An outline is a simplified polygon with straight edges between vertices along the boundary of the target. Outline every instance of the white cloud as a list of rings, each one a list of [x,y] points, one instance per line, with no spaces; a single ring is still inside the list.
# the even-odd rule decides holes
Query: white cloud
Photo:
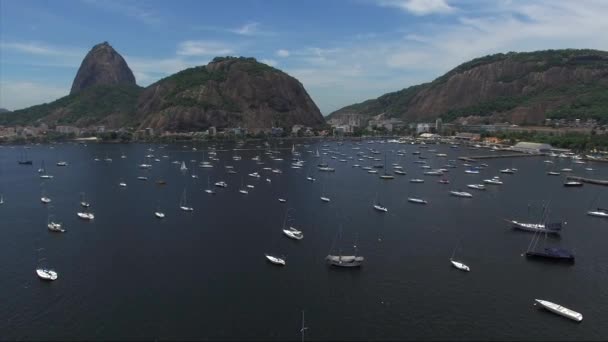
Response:
[[[86,4],[96,7],[100,9],[124,15],[135,19],[149,25],[155,25],[162,22],[160,15],[155,10],[143,6],[145,5],[150,6],[150,2],[140,2],[139,4],[132,1],[116,0],[81,0]]]
[[[210,41],[198,41],[190,40],[179,43],[177,52],[177,55],[184,56],[215,56],[232,54],[234,51],[232,47],[220,42]]]
[[[261,59],[261,62],[270,66],[274,67],[278,65],[278,62],[276,60],[270,59]]]
[[[0,84],[0,107],[12,110],[21,109],[36,104],[40,104],[50,102],[69,94],[70,89],[67,87],[55,85],[50,85],[26,81],[2,81]]]
[[[230,29],[229,31],[237,34],[242,35],[250,36],[255,34],[259,32],[258,28],[260,24],[256,22],[252,22],[244,25],[238,28],[234,29]]]
[[[67,57],[80,56],[84,56],[84,50],[72,48],[61,47],[53,46],[46,44],[38,42],[0,42],[0,48],[7,50],[23,53],[31,55],[50,56],[63,56]]]
[[[448,13],[454,11],[455,8],[451,6],[444,0],[378,0],[377,2],[380,6],[387,7],[394,7],[406,11],[415,15],[421,16],[426,15],[437,13]]]
[[[289,57],[290,53],[288,50],[284,49],[280,49],[276,51],[276,55],[284,58]]]

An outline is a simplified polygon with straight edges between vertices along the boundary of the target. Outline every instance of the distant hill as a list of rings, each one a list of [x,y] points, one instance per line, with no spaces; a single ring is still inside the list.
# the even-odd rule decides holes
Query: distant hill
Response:
[[[0,113],[9,113],[10,111],[4,108],[0,108]]]
[[[324,118],[300,82],[283,72],[251,58],[235,57],[217,57],[207,65],[187,69],[165,78],[145,88],[137,87],[132,73],[125,61],[107,42],[95,46],[86,56],[75,78],[70,95],[64,97],[50,103],[37,105],[0,116],[0,125],[24,125],[42,122],[52,125],[74,125],[78,126],[103,125],[115,128],[128,126],[138,128],[152,127],[158,129],[181,131],[201,130],[213,126],[220,128],[233,127],[253,128],[288,127],[299,124],[316,127],[325,123]]]
[[[580,50],[566,49],[519,53],[498,54],[474,59],[455,68],[432,82],[414,86],[340,109],[330,114],[329,118],[335,118],[345,114],[360,114],[369,117],[384,113],[386,116],[400,118],[408,122],[434,121],[437,117],[449,122],[464,117],[483,122],[502,122],[506,121],[518,124],[537,124],[543,122],[545,118],[592,118],[608,123],[608,52],[593,50]]]

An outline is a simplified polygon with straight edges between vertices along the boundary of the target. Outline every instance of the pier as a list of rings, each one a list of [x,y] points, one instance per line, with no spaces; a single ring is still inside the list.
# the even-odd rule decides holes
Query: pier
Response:
[[[505,158],[528,157],[534,157],[543,156],[543,154],[539,154],[517,153],[510,153],[508,154],[500,154],[484,155],[474,156],[462,157],[458,157],[459,160],[461,160],[469,162],[475,162],[482,159],[488,159]]]
[[[585,183],[600,185],[608,186],[608,180],[603,180],[586,178],[577,176],[567,176],[568,181],[569,180],[573,180]]]

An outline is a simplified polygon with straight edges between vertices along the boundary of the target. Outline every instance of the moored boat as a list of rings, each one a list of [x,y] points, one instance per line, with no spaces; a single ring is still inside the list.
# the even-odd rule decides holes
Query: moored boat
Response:
[[[582,321],[583,317],[582,314],[552,302],[540,299],[535,299],[535,305],[538,304],[549,311],[559,315],[570,319],[578,322]]]

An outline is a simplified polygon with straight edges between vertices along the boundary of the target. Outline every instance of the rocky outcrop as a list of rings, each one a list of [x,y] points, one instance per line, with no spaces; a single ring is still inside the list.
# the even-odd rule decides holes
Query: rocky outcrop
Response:
[[[372,116],[383,113],[392,117],[398,117],[410,122],[429,121],[441,117],[450,121],[465,116],[476,116],[483,117],[485,121],[504,121],[534,124],[540,123],[547,117],[557,117],[574,114],[584,117],[607,119],[607,113],[600,114],[608,104],[608,99],[600,94],[608,92],[608,53],[594,50],[550,50],[527,53],[511,53],[488,56],[465,63],[430,83],[412,87],[371,100],[343,108],[329,115],[333,117],[348,113],[362,114]],[[575,102],[585,98],[587,108],[581,110]]]
[[[136,85],[135,77],[123,57],[110,46],[107,42],[96,45],[91,49],[82,62],[72,85],[70,94],[75,94],[85,89],[100,85],[110,86],[117,85]]]
[[[215,59],[208,65],[185,70],[149,86],[139,98],[136,116],[141,122],[141,128],[150,127],[171,130],[183,130],[204,129],[210,126],[223,127],[242,127],[254,130],[273,127],[290,127],[295,124],[310,126],[318,126],[324,123],[324,118],[300,82],[283,72],[261,63],[252,58],[242,58],[227,57]]]

